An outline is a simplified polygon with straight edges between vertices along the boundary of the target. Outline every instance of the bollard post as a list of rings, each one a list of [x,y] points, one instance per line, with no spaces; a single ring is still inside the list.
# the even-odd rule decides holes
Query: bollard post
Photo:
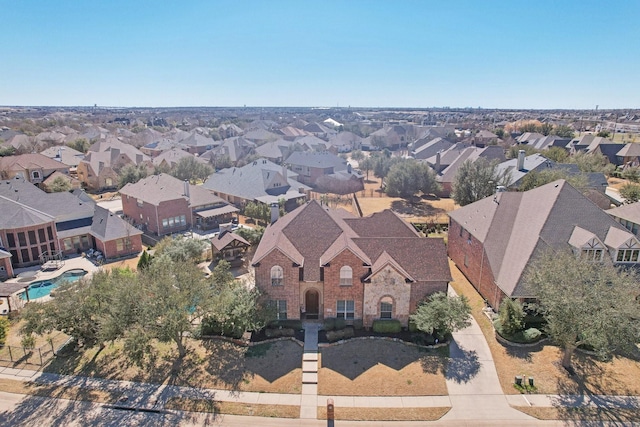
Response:
[[[329,398],[328,400],[327,398],[327,420],[331,421],[332,419],[333,421],[335,416],[334,411],[334,403],[333,399]]]

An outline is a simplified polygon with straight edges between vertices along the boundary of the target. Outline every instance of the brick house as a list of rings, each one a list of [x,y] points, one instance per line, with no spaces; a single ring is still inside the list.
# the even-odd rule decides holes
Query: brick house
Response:
[[[107,189],[112,189],[118,186],[119,173],[122,168],[127,165],[144,165],[151,170],[153,166],[150,158],[132,145],[125,144],[117,140],[107,140],[98,142],[92,145],[82,161],[80,161],[77,167],[77,172],[78,178],[86,188],[95,191],[99,191]]]
[[[409,316],[423,299],[435,292],[445,292],[451,278],[443,240],[424,237],[389,209],[361,219],[343,210],[330,209],[316,201],[310,201],[268,226],[252,260],[255,271],[256,286],[267,294],[277,308],[279,318],[343,318],[349,321],[360,320],[369,328],[375,319],[397,319],[407,327]]]
[[[141,250],[141,233],[117,216],[110,219],[108,226],[103,217],[102,208],[97,207],[93,201],[66,192],[58,193],[46,193],[18,176],[10,180],[0,181],[0,247],[11,255],[10,259],[13,267],[24,267],[41,263],[49,257],[73,255],[92,248],[101,250],[112,243],[118,247],[117,240],[128,239],[126,247],[106,254],[106,259],[137,253]]]
[[[167,174],[159,174],[150,176],[135,183],[129,183],[120,190],[122,197],[123,213],[137,225],[142,225],[145,229],[158,235],[163,235],[195,228],[203,230],[210,230],[219,228],[220,224],[231,222],[238,209],[231,205],[202,186],[192,185]]]
[[[38,153],[32,153],[13,156],[0,157],[0,178],[7,180],[18,176],[22,177],[33,184],[40,184],[48,177],[57,171],[65,175],[69,175],[69,166]]]
[[[504,297],[526,300],[536,298],[535,289],[526,289],[523,283],[523,274],[533,259],[545,250],[563,251],[570,250],[577,256],[586,256],[596,261],[608,261],[622,265],[636,265],[640,259],[640,242],[637,237],[564,180],[559,180],[525,192],[503,192],[468,205],[449,213],[448,254],[462,272],[491,306],[497,309]]]

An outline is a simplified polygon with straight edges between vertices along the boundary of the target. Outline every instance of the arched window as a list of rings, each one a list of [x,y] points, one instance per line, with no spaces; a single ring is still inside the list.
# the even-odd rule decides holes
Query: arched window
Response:
[[[342,266],[340,270],[340,286],[351,286],[352,284],[352,276],[353,278],[352,268],[348,266]]]
[[[283,268],[277,265],[276,265],[271,268],[271,282],[273,286],[282,286],[283,284]]]
[[[380,318],[383,319],[392,319],[393,313],[393,302],[392,298],[388,297],[385,297],[381,299],[380,306]]]

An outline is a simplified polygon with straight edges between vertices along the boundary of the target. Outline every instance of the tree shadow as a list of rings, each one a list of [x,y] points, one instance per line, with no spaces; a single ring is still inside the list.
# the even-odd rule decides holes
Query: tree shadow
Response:
[[[469,351],[459,347],[455,340],[451,340],[450,345],[450,357],[445,375],[447,380],[452,380],[457,383],[466,383],[473,379],[479,372],[481,365],[477,354],[475,350]]]
[[[503,343],[500,341],[496,341],[504,347],[507,354],[511,357],[515,358],[520,359],[529,363],[533,362],[533,354],[542,351],[544,348],[546,343],[543,340],[533,345],[525,347],[520,347]]]
[[[410,347],[401,343],[373,340],[375,341],[354,341],[339,345],[323,348],[321,354],[322,367],[330,369],[353,381],[358,377],[376,365],[381,364],[398,371],[419,360],[425,373],[444,373],[446,366],[446,359],[437,352]]]
[[[582,354],[574,354],[574,374],[570,374],[559,366],[566,374],[557,381],[558,396],[552,399],[552,404],[558,412],[558,417],[566,421],[568,425],[593,426],[599,426],[610,423],[614,425],[627,425],[631,421],[640,421],[640,406],[633,390],[621,386],[620,379],[612,376],[590,356]],[[616,390],[616,395],[610,395],[612,390]]]
[[[446,214],[445,210],[441,208],[436,208],[426,201],[421,199],[415,199],[407,200],[403,199],[401,200],[396,200],[391,203],[391,209],[400,214],[420,216],[432,216],[436,217],[441,214]]]

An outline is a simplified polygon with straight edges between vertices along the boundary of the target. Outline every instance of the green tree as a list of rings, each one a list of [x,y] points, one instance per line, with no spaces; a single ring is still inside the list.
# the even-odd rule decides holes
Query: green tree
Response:
[[[244,208],[244,215],[259,221],[270,222],[270,208],[267,204],[259,202],[248,202]]]
[[[264,232],[264,228],[259,226],[254,228],[249,228],[243,227],[239,228],[234,232],[249,242],[254,247],[258,245],[262,237]]]
[[[151,263],[152,259],[148,252],[144,250],[140,257],[140,258],[137,264],[137,269],[140,270],[147,268]]]
[[[550,123],[543,123],[538,127],[538,131],[542,134],[546,136],[550,135],[553,132],[554,128],[552,124]]]
[[[199,181],[205,181],[215,170],[209,165],[198,160],[192,156],[181,158],[172,169],[171,175],[183,181],[187,180],[193,184],[195,184]]]
[[[397,157],[391,157],[391,153],[387,150],[385,150],[381,153],[377,154],[372,157],[372,161],[373,171],[376,177],[381,179],[381,189],[384,184],[384,180],[388,174],[392,166],[396,163],[402,161],[402,159]]]
[[[374,166],[373,161],[371,157],[366,157],[359,161],[359,169],[365,172],[366,176],[366,180],[369,181],[369,172],[373,170]]]
[[[397,162],[389,169],[386,186],[386,192],[389,196],[394,197],[411,198],[418,193],[426,194],[430,194],[438,191],[440,187],[433,171],[427,164],[411,159]]]
[[[12,146],[0,146],[0,157],[11,156],[15,155],[16,153],[16,149]]]
[[[544,157],[557,163],[565,163],[568,157],[569,157],[568,153],[565,149],[561,147],[553,146],[544,151]]]
[[[414,322],[418,330],[431,334],[436,334],[442,338],[451,333],[464,328],[470,325],[471,308],[465,295],[450,297],[445,293],[439,292],[432,295],[418,307],[415,313],[410,316],[411,321]]]
[[[622,173],[622,178],[626,179],[632,182],[637,183],[640,181],[640,168],[636,167],[627,167]]]
[[[628,183],[620,188],[619,192],[621,196],[625,199],[627,203],[632,203],[640,201],[640,185]]]
[[[356,161],[359,162],[365,158],[364,153],[360,150],[354,150],[351,154],[351,158]]]
[[[84,138],[79,138],[69,143],[66,145],[82,153],[87,153],[89,149],[90,145],[90,143]]]
[[[142,165],[127,164],[121,169],[119,173],[118,188],[122,188],[129,183],[135,183],[142,179],[146,178],[148,173],[146,167]]]
[[[513,159],[518,158],[520,149],[525,151],[525,156],[529,156],[540,152],[535,147],[525,144],[518,144],[516,145],[510,146],[506,154],[506,158]]]
[[[268,309],[258,289],[243,282],[235,280],[229,270],[231,265],[224,260],[219,262],[212,273],[214,298],[214,305],[208,318],[221,325],[223,331],[231,331],[232,335],[238,336],[249,330],[258,330],[264,328],[273,317],[272,310]]]
[[[590,346],[604,358],[613,353],[625,354],[629,352],[637,351],[636,345],[640,340],[640,306],[635,298],[638,296],[637,277],[633,269],[619,269],[608,262],[598,262],[566,252],[556,252],[550,251],[541,255],[525,272],[524,283],[530,293],[538,297],[539,309],[546,321],[546,333],[563,349],[562,366],[572,370],[572,356],[576,348],[582,345]]]
[[[525,314],[522,305],[519,301],[509,298],[505,298],[500,305],[499,310],[499,319],[501,326],[503,332],[508,335],[512,335],[520,331],[524,328],[524,320]]]
[[[608,138],[610,138],[611,134],[608,130],[602,130],[597,133],[597,137]]]
[[[540,172],[534,171],[529,172],[524,176],[518,189],[521,191],[527,191],[540,186],[560,179],[564,179],[576,189],[583,189],[588,187],[588,178],[584,173],[572,174],[563,169],[553,168],[555,169],[544,169]]]
[[[155,247],[155,257],[166,256],[175,262],[184,262],[189,261],[195,263],[202,261],[203,253],[207,245],[205,241],[191,238],[177,237],[179,238],[164,237]]]
[[[507,185],[510,179],[507,172],[499,172],[496,161],[490,162],[483,158],[479,158],[475,162],[465,161],[458,170],[454,179],[451,196],[458,205],[464,206],[491,195],[495,192],[496,186]]]
[[[63,177],[61,176],[57,176],[53,181],[49,187],[50,192],[66,192],[71,190],[71,185],[69,181]]]
[[[605,172],[607,168],[608,161],[607,157],[601,154],[597,153],[588,153],[581,152],[569,157],[567,160],[568,163],[572,163],[577,164],[582,172]]]
[[[10,324],[9,320],[5,317],[0,317],[0,346],[4,345],[5,344],[8,333],[10,325]]]
[[[575,135],[573,130],[570,126],[564,125],[558,125],[553,128],[552,134],[556,135],[562,138],[567,138],[572,139]]]
[[[506,134],[504,129],[502,128],[496,128],[493,133],[499,138],[502,139],[504,139]]]

